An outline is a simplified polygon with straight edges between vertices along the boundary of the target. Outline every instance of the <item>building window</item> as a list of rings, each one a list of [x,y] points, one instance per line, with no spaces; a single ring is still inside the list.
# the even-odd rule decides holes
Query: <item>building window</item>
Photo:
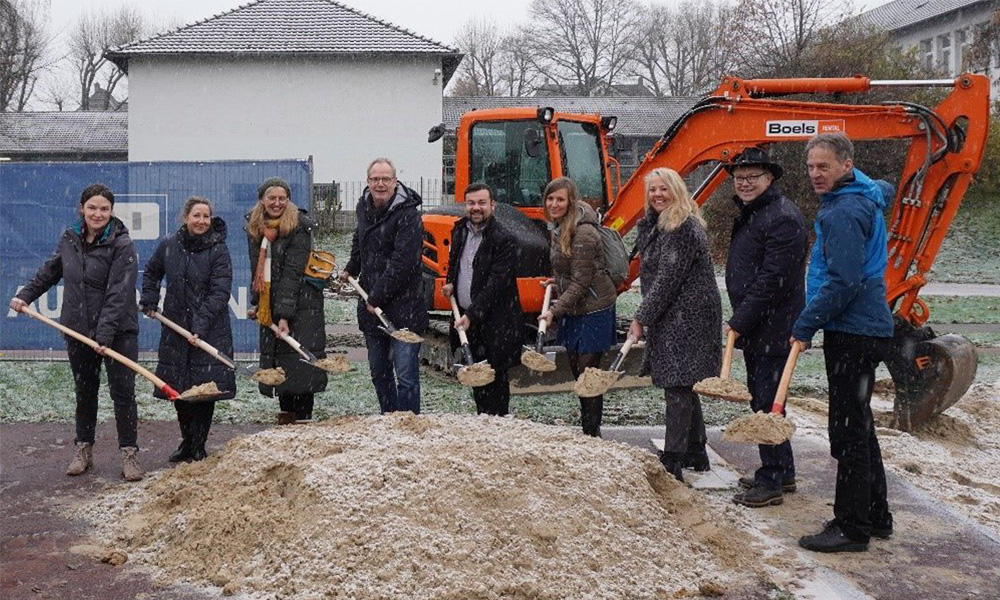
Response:
[[[938,65],[946,72],[950,74],[953,72],[952,63],[952,53],[951,38],[950,34],[946,34],[937,37],[939,54],[938,59]]]
[[[927,39],[920,42],[920,59],[925,69],[929,70],[933,69],[934,61],[932,39]]]
[[[965,63],[971,43],[971,37],[966,29],[960,29],[955,32],[955,63],[956,71],[961,72],[966,71],[968,67]]]

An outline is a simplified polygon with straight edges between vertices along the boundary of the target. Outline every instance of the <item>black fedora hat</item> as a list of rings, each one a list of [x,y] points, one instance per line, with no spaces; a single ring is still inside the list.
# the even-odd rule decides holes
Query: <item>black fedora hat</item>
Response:
[[[771,161],[767,152],[761,148],[755,147],[749,147],[736,157],[734,161],[725,165],[725,168],[731,175],[736,168],[743,167],[759,166],[769,171],[775,180],[779,179],[783,175],[783,170],[781,166]]]

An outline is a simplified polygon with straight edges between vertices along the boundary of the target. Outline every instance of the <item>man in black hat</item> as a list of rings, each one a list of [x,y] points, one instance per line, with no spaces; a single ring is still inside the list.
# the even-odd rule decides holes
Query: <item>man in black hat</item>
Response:
[[[803,308],[805,297],[804,273],[808,254],[808,230],[803,215],[793,202],[781,194],[775,184],[784,171],[761,148],[750,147],[725,168],[733,177],[735,192],[734,201],[740,211],[733,224],[726,268],[726,286],[733,313],[724,330],[738,333],[736,347],[743,350],[752,409],[756,412],[769,412],[790,350],[789,338],[793,323]],[[795,492],[795,469],[790,441],[777,445],[759,445],[762,466],[750,477],[742,477],[739,484],[747,490],[734,496],[734,502],[752,507],[782,504],[784,492]]]

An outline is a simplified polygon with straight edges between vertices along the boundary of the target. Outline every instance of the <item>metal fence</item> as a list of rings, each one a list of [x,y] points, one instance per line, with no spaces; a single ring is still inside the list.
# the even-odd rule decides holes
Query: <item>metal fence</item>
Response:
[[[313,212],[320,212],[354,211],[358,200],[367,186],[367,182],[359,180],[314,184],[313,193]],[[413,180],[402,180],[403,184],[419,193],[422,199],[424,207],[441,205],[453,199],[450,194],[445,194],[445,182],[443,178],[421,178]]]

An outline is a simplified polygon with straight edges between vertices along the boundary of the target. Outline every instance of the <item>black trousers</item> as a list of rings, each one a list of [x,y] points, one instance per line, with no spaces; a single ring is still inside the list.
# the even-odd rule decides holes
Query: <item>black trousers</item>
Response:
[[[503,416],[509,414],[510,391],[508,371],[504,369],[496,369],[494,382],[486,385],[473,388],[473,395],[476,405],[477,414],[485,414]]]
[[[279,394],[279,406],[281,411],[288,412],[294,412],[297,420],[308,420],[312,418],[314,403],[314,393],[303,393],[301,394]]]
[[[665,430],[664,453],[682,454],[687,453],[696,453],[704,451],[707,441],[707,437],[701,404],[699,395],[693,391],[692,386],[664,387],[665,409]]]
[[[762,355],[744,352],[744,358],[746,366],[748,387],[751,394],[751,407],[754,412],[770,412],[784,366],[788,358],[787,354],[778,356]],[[795,479],[794,461],[790,440],[777,445],[759,445],[758,448],[762,466],[755,472],[754,478],[756,483],[773,490],[780,489],[783,482]]]
[[[177,399],[174,403],[181,435],[184,442],[195,447],[203,447],[209,434],[215,407],[215,402],[190,402]]]
[[[892,517],[888,504],[885,472],[875,431],[870,403],[875,377],[875,370],[884,355],[889,339],[871,337],[826,330],[824,334],[824,352],[829,388],[829,434],[832,456],[838,462],[834,508],[834,515],[844,534],[854,540],[863,541],[868,540],[873,526],[881,528],[892,528]]]
[[[102,357],[87,345],[75,340],[67,340],[67,352],[75,383],[76,407],[76,442],[94,443],[98,409],[98,396],[100,381],[100,368],[103,360],[106,369],[110,394],[113,401],[119,447],[137,446],[137,407],[135,399],[135,374],[131,369],[109,357]],[[136,334],[115,336],[110,348],[135,361],[138,357],[138,344]]]

